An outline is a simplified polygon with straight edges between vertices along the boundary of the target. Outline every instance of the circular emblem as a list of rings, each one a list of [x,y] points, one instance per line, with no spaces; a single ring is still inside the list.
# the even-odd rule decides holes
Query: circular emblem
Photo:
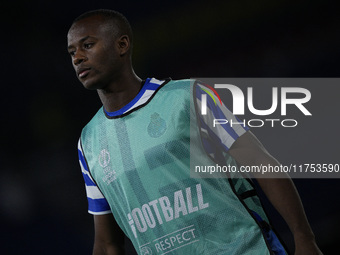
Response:
[[[105,149],[103,149],[100,153],[99,158],[98,158],[100,166],[104,167],[103,168],[108,166],[108,165],[110,161],[110,157],[109,152]]]
[[[145,246],[140,249],[142,255],[152,255],[152,250],[147,246]]]

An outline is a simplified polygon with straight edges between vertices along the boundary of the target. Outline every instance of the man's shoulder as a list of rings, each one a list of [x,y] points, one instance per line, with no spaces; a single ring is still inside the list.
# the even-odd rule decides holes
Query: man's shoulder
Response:
[[[190,91],[191,89],[197,82],[195,79],[182,79],[174,80],[170,79],[163,87],[164,90],[186,90]]]
[[[104,114],[104,112],[103,107],[100,107],[100,108],[91,119],[84,127],[82,131],[82,134],[89,130],[93,129],[100,125],[100,123],[102,123],[105,118],[103,118]]]
[[[176,80],[171,80],[170,79],[169,84],[176,85],[180,85],[178,86],[185,85],[192,85],[197,81],[194,79],[178,79]]]

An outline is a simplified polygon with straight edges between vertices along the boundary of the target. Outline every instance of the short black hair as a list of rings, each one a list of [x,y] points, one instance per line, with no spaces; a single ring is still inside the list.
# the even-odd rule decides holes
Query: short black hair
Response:
[[[132,45],[133,38],[133,34],[131,26],[129,22],[125,16],[119,12],[114,10],[106,9],[98,9],[96,10],[92,10],[84,13],[79,16],[73,21],[72,25],[81,20],[89,17],[96,16],[100,16],[114,28],[113,30],[117,32],[116,36],[119,37],[123,35],[127,35],[128,36],[130,40],[130,44]]]

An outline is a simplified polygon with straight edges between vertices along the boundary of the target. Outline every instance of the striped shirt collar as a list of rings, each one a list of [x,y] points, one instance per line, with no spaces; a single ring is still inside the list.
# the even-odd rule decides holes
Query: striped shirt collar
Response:
[[[154,93],[163,85],[168,82],[168,78],[167,80],[158,80],[154,78],[147,78],[145,81],[143,86],[135,98],[126,105],[117,111],[111,112],[106,111],[104,107],[103,108],[105,115],[110,118],[115,118],[123,116],[140,107],[147,103]]]

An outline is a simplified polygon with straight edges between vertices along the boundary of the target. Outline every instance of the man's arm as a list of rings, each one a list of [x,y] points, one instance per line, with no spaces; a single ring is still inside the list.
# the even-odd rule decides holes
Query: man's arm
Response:
[[[254,176],[269,200],[278,211],[287,223],[294,236],[295,246],[295,255],[302,255],[307,254],[312,255],[322,255],[315,242],[315,238],[307,219],[299,196],[295,186],[289,176],[281,172],[279,177],[277,173],[270,178],[263,178],[263,175],[259,174]],[[229,152],[239,164],[246,166],[265,164],[275,165],[279,165],[279,162],[273,157],[267,151],[256,137],[249,131],[237,139],[230,149]]]
[[[112,214],[107,214],[103,215],[94,215],[95,236],[93,252],[93,255],[120,255],[124,254],[124,234],[116,222]]]

